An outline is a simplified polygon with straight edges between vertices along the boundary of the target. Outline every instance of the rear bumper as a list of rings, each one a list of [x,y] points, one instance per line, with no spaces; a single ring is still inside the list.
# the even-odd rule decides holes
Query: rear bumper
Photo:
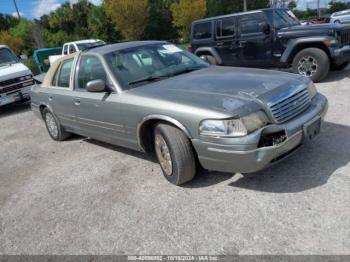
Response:
[[[29,94],[32,87],[33,86],[27,86],[22,88],[8,93],[0,94],[0,106],[24,100],[30,99],[30,94]]]
[[[285,130],[287,137],[285,141],[277,145],[262,147],[258,147],[258,143],[256,143],[263,132],[264,129],[257,131],[254,138],[255,144],[250,143],[245,137],[245,144],[241,144],[213,143],[199,139],[193,139],[192,142],[201,164],[205,169],[224,172],[231,172],[250,173],[259,171],[280,160],[293,152],[303,144],[304,138],[303,128],[305,124],[319,117],[324,118],[328,107],[327,99],[319,93],[313,100],[312,104],[309,109],[294,119],[282,125],[267,126],[269,129],[273,128],[276,130]]]
[[[333,52],[333,63],[337,65],[340,65],[346,62],[350,61],[350,45],[337,49],[334,49]]]

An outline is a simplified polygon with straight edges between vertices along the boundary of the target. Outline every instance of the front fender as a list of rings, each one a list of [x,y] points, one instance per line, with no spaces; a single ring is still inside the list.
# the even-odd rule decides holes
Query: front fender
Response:
[[[316,47],[320,45],[322,45],[326,48],[327,48],[330,54],[332,55],[332,48],[325,45],[324,42],[327,40],[334,40],[334,38],[327,36],[318,36],[316,37],[306,37],[294,39],[292,39],[288,42],[287,47],[283,53],[280,60],[281,63],[287,63],[295,52],[295,51],[299,46],[303,45],[307,45],[308,47],[312,47],[313,44],[317,45]]]

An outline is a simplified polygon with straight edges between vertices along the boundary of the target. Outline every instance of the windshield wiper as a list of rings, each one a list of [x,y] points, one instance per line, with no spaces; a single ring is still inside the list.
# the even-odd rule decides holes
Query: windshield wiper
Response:
[[[141,79],[129,82],[128,84],[131,85],[144,82],[151,82],[164,79],[169,78],[169,76],[151,76]]]

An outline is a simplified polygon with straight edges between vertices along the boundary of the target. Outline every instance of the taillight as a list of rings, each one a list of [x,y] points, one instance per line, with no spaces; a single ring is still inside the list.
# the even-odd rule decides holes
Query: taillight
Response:
[[[187,48],[187,51],[191,52],[192,54],[193,50],[191,46]]]

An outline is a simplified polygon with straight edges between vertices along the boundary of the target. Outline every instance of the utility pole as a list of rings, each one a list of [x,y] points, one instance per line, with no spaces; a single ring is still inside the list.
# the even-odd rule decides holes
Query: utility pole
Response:
[[[320,10],[321,12],[320,7],[320,0],[317,0],[317,10],[318,18],[322,17],[321,16],[321,13]]]
[[[13,0],[14,5],[17,13],[18,19],[21,19],[20,13],[17,6],[16,1],[17,0]]]
[[[244,12],[248,11],[247,10],[247,0],[243,0],[244,8]]]

